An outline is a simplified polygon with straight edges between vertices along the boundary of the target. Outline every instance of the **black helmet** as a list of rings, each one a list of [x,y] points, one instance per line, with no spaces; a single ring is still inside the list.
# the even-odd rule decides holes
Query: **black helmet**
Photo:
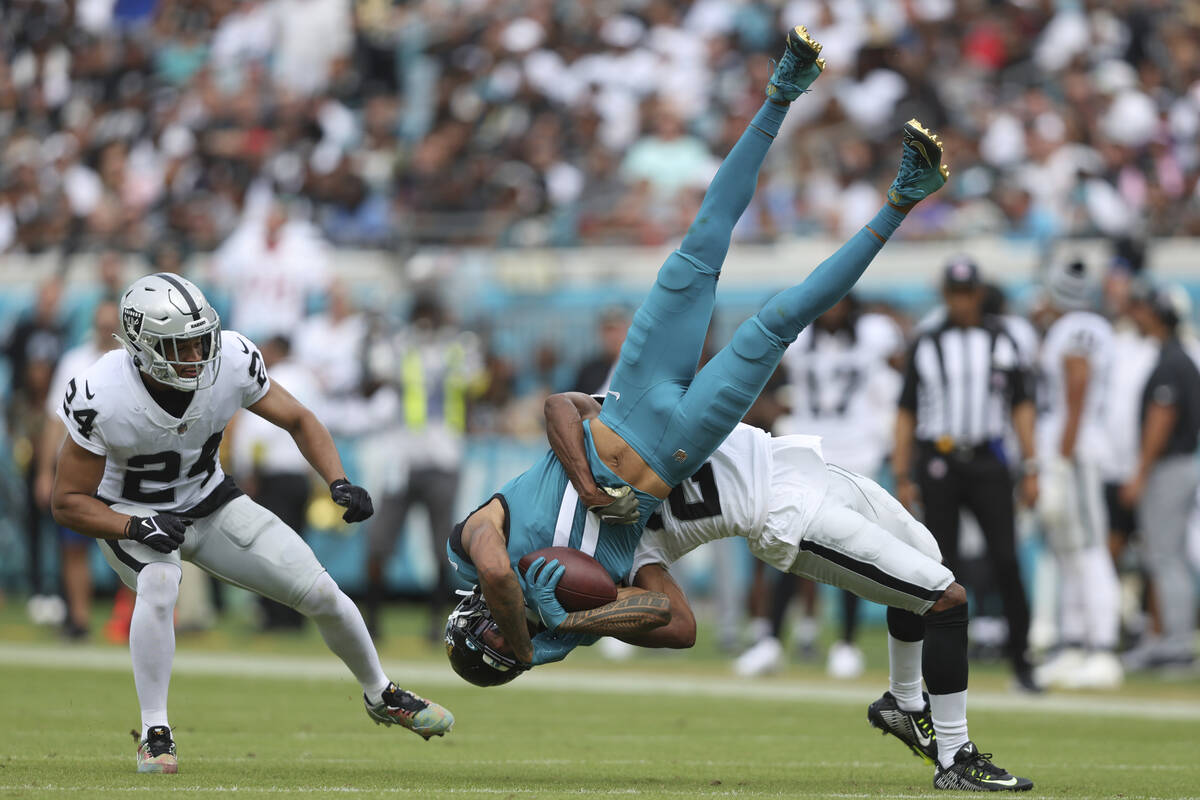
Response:
[[[445,630],[445,644],[448,657],[454,671],[465,680],[475,685],[484,687],[501,685],[511,681],[530,668],[512,656],[501,653],[484,642],[484,634],[490,630],[499,634],[499,630],[477,586],[473,593],[465,597],[449,615]]]

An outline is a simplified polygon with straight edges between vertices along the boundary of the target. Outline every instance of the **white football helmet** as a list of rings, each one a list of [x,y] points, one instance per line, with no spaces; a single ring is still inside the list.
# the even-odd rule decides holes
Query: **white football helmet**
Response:
[[[130,354],[139,370],[159,382],[184,391],[192,391],[210,386],[215,382],[219,370],[221,342],[219,316],[194,284],[174,274],[158,273],[136,280],[123,295],[120,302],[120,323],[116,337]],[[199,346],[199,359],[188,358],[185,350],[195,350],[194,344]]]

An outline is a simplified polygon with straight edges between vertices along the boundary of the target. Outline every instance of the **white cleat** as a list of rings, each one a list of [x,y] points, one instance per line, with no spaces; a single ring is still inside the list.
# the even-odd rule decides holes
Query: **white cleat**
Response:
[[[830,676],[837,679],[848,680],[861,676],[865,667],[865,661],[863,653],[858,647],[851,643],[843,641],[838,641],[831,647],[827,662],[827,671]]]
[[[1120,661],[1115,654],[1110,651],[1096,651],[1086,655],[1080,668],[1074,675],[1063,684],[1064,688],[1113,690],[1120,687],[1123,682],[1124,670]]]
[[[734,665],[734,673],[742,677],[757,677],[776,672],[783,666],[783,646],[777,638],[768,636],[760,640],[735,660]]]
[[[1078,673],[1082,670],[1085,662],[1086,654],[1081,648],[1066,648],[1045,663],[1035,668],[1034,673],[1035,682],[1042,687],[1047,687],[1069,688],[1077,678]]]

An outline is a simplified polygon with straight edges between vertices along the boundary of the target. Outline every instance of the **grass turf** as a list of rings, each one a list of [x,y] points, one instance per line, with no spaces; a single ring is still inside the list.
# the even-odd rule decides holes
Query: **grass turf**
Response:
[[[173,776],[135,774],[132,728],[137,726],[136,701],[123,647],[67,648],[0,616],[0,797],[98,797],[230,793],[245,796],[349,794],[356,797],[571,798],[580,796],[874,798],[932,796],[932,771],[894,740],[867,727],[864,705],[880,692],[884,678],[878,651],[867,654],[875,667],[863,681],[846,685],[822,681],[818,668],[795,667],[779,678],[751,683],[730,678],[727,663],[703,648],[696,658],[642,657],[629,664],[609,665],[590,652],[500,689],[478,689],[457,681],[435,650],[419,640],[420,617],[402,618],[384,656],[395,678],[453,709],[458,721],[449,736],[426,743],[407,731],[373,726],[364,714],[357,686],[333,658],[323,655],[314,635],[259,637],[234,627],[196,638],[182,637],[170,696],[182,771]],[[1002,671],[977,669],[980,701],[971,710],[971,735],[1006,768],[1036,780],[1031,797],[1179,798],[1200,795],[1200,699],[1194,679],[1168,684],[1136,681],[1113,702],[1104,695],[1053,698],[1043,706],[1020,697],[1008,709]],[[883,637],[867,631],[863,643]]]

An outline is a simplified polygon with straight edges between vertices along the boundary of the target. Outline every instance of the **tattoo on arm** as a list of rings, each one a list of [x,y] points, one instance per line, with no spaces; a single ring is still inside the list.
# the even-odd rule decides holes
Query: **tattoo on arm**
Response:
[[[671,615],[668,595],[657,592],[639,592],[594,609],[570,613],[559,627],[560,631],[584,633],[596,635],[615,635],[648,631],[669,623]]]

